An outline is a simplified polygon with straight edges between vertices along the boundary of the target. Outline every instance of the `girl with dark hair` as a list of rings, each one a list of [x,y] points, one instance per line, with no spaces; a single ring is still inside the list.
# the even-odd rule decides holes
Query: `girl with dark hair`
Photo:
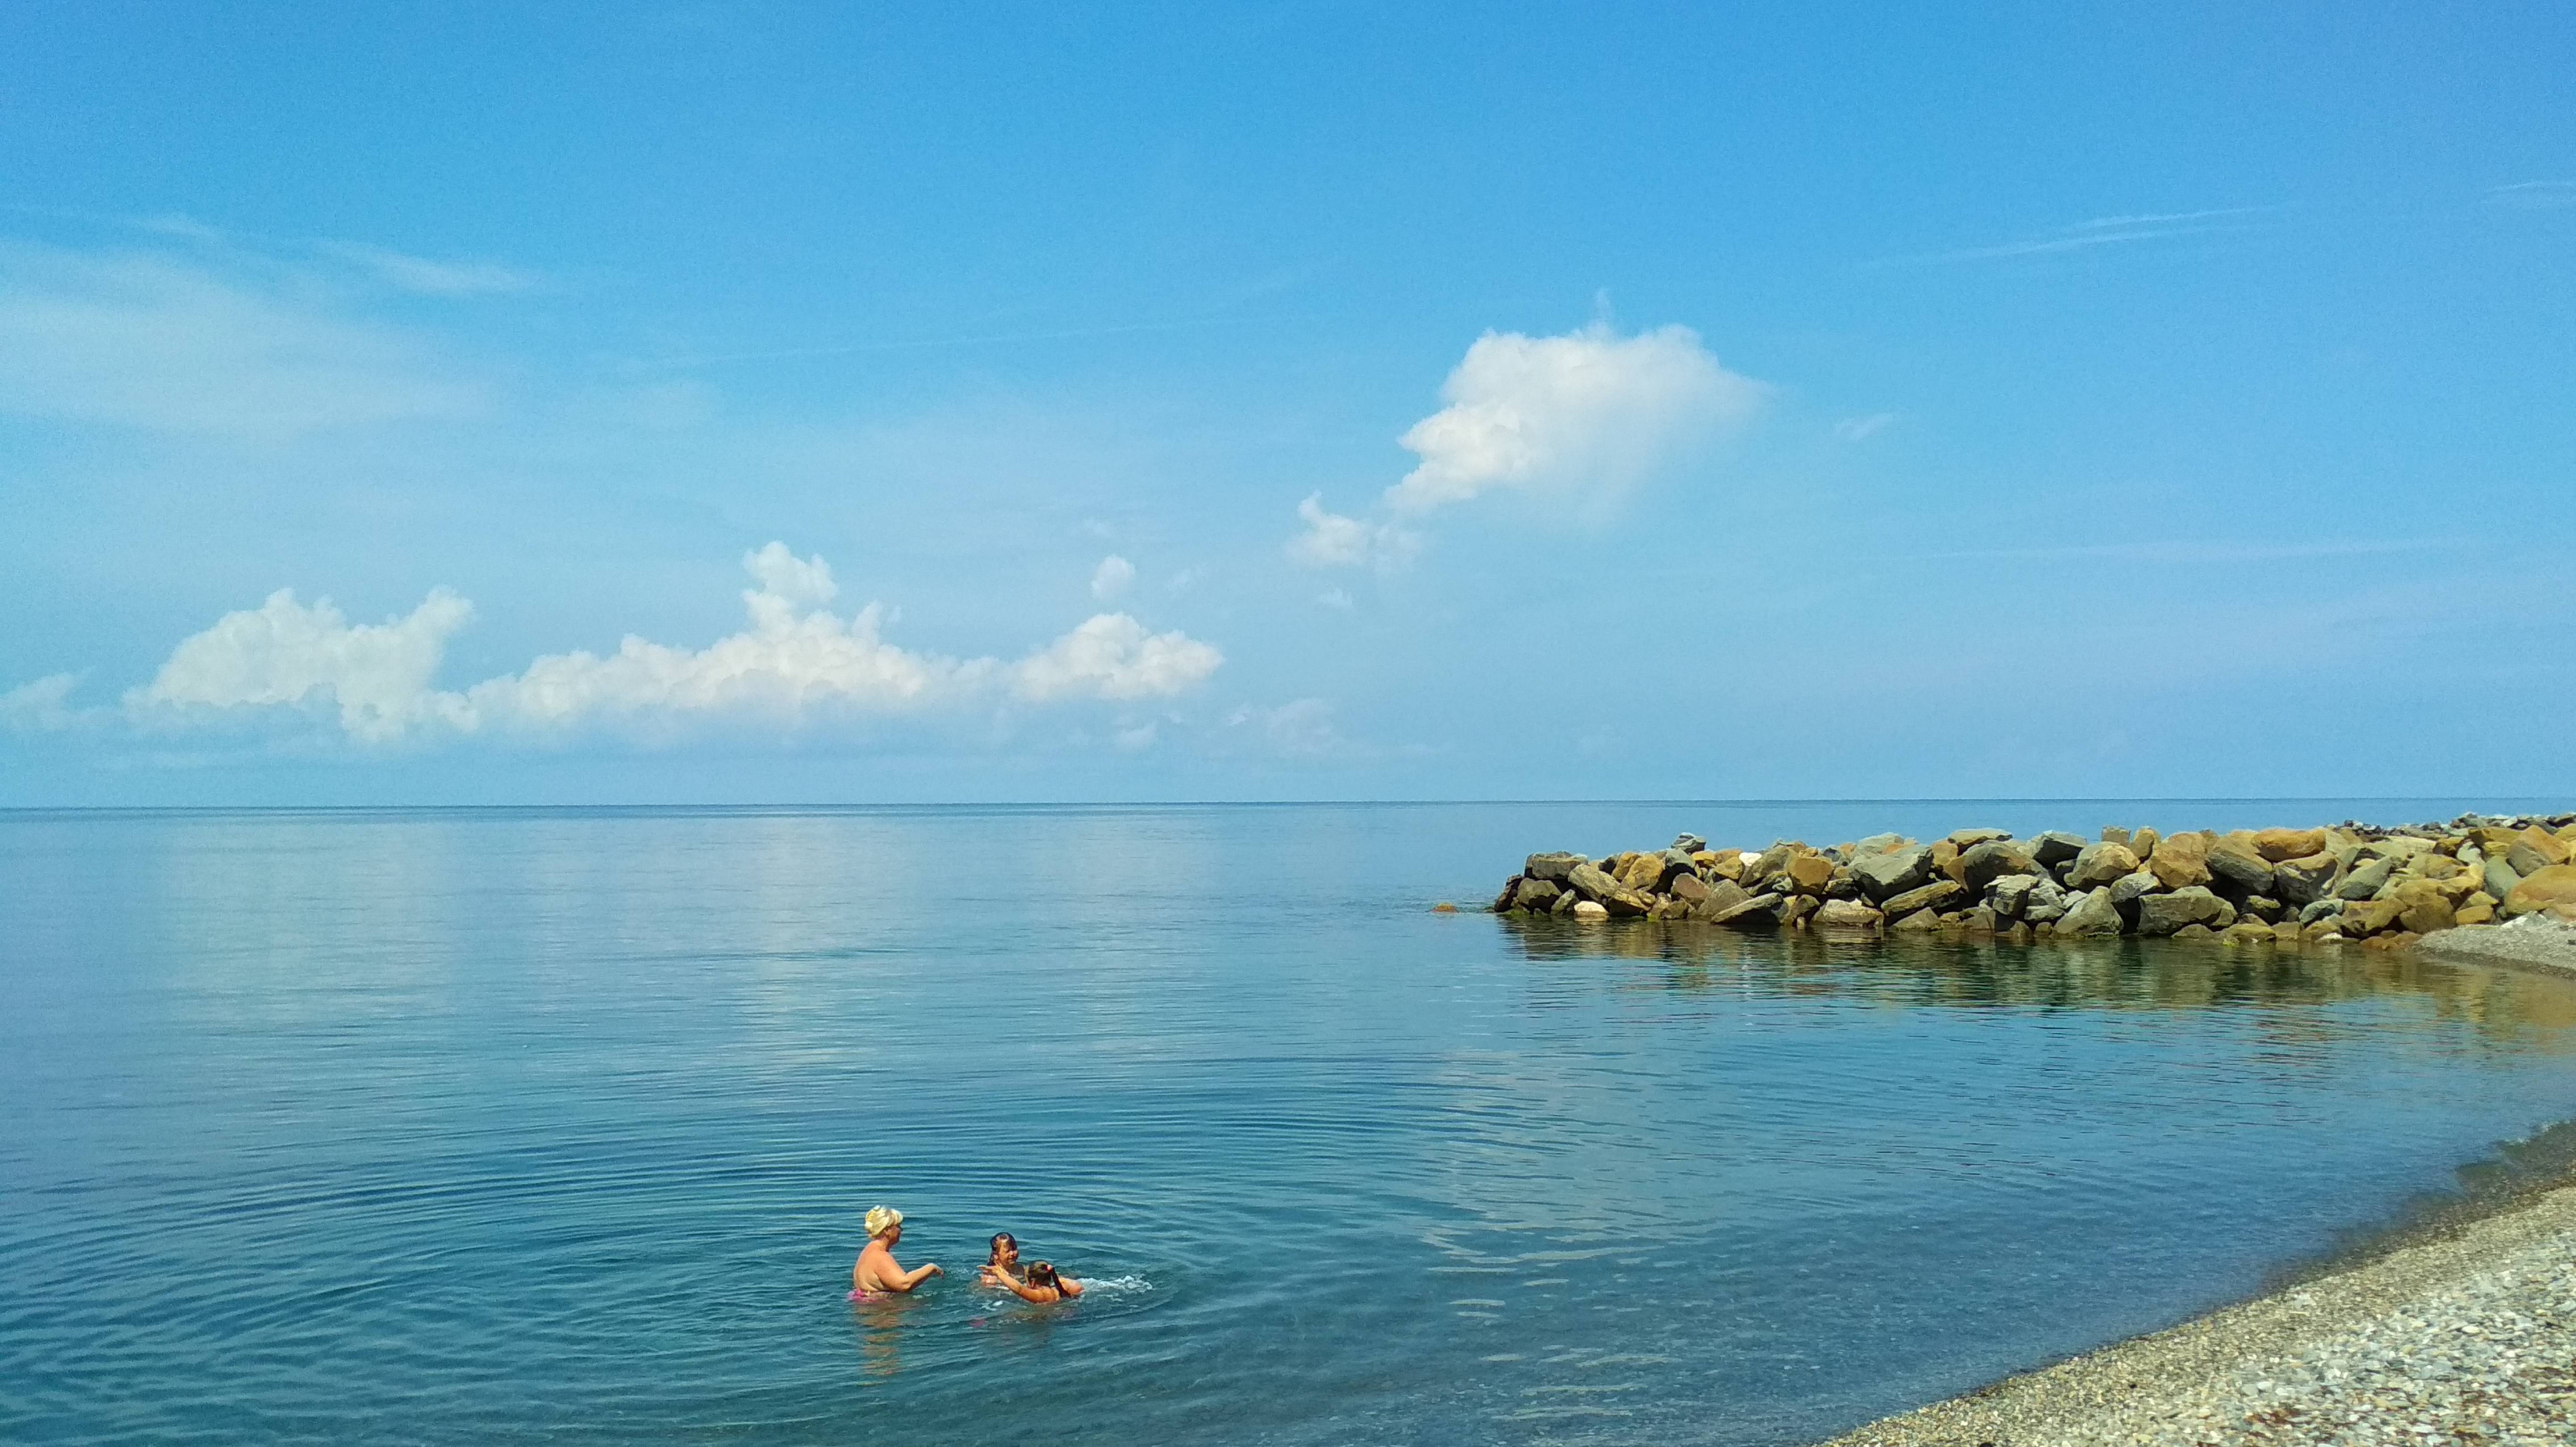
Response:
[[[1024,1300],[1044,1304],[1068,1300],[1079,1293],[1079,1285],[1068,1278],[1061,1277],[1049,1262],[1041,1261],[1030,1264],[1025,1279],[1013,1276],[1006,1267],[990,1268],[997,1282]]]

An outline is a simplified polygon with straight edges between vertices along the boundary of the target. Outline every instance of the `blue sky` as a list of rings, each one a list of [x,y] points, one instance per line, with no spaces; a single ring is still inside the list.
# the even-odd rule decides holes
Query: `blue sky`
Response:
[[[770,5],[311,8],[102,5],[19,15],[0,81],[0,803],[791,802],[970,799],[2550,794],[2576,789],[2576,428],[2576,17],[2555,6],[2163,8],[2095,16],[2053,7],[1267,7],[872,13]]]

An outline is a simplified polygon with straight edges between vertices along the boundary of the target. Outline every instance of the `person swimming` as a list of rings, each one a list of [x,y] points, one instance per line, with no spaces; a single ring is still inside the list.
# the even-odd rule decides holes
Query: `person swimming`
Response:
[[[990,1239],[990,1255],[979,1276],[979,1284],[994,1287],[1006,1287],[1027,1296],[1009,1279],[1019,1260],[1019,1249],[1015,1238],[1010,1232],[998,1232]],[[1046,1264],[1050,1286],[1060,1294],[1045,1300],[1068,1299],[1079,1296],[1083,1289],[1081,1283],[1071,1278],[1059,1276],[1051,1265]],[[1035,1275],[1038,1266],[1032,1265],[1030,1275]]]
[[[1024,1300],[1035,1303],[1047,1304],[1070,1300],[1080,1294],[1080,1286],[1069,1278],[1061,1277],[1051,1263],[1039,1260],[1028,1267],[1025,1278],[1015,1277],[1007,1267],[988,1267],[996,1282]]]
[[[896,1260],[891,1249],[902,1239],[902,1212],[886,1206],[876,1206],[867,1211],[863,1222],[869,1238],[853,1268],[851,1299],[910,1292],[928,1277],[945,1274],[937,1264],[931,1263],[906,1271]]]

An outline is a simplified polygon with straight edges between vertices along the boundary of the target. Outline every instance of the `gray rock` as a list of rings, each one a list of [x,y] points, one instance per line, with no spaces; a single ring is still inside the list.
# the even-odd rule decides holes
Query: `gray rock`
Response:
[[[1891,849],[1862,856],[1849,866],[1865,893],[1874,899],[1884,900],[1924,885],[1932,876],[1932,850],[1927,846],[1918,845]]]
[[[1997,829],[1981,829],[1971,828],[1954,831],[1946,838],[1962,852],[1981,842],[2007,840],[2011,838],[2009,831]]]
[[[2345,905],[2343,900],[2332,898],[2322,898],[2310,902],[2302,907],[2298,915],[2298,922],[2303,926],[2339,914]]]
[[[1876,933],[1884,922],[1881,912],[1855,899],[1828,900],[1818,908],[1812,919],[1812,927],[1821,932],[1854,933]]]
[[[2110,888],[2101,886],[2080,896],[2056,923],[2056,936],[2063,938],[2116,937],[2123,931],[2124,923],[2117,908],[2112,904]]]
[[[2051,869],[2077,858],[2087,847],[2087,842],[2076,835],[2059,831],[2049,831],[2034,836],[2028,843],[2028,851],[2039,864]]]
[[[1651,905],[1651,899],[1624,885],[1589,863],[1575,866],[1567,878],[1567,884],[1585,899],[1600,903],[1613,914],[1643,915]]]
[[[2209,851],[2206,863],[2218,887],[2241,897],[2269,893],[2274,887],[2274,869],[2270,864],[2250,852],[2223,844]]]
[[[1523,879],[1516,889],[1513,903],[1521,908],[1541,912],[1551,909],[1564,891],[1557,882],[1541,879]]]
[[[1892,933],[1901,932],[1912,933],[1939,929],[1940,923],[1937,912],[1929,908],[1917,910],[1901,917],[1894,917],[1892,922],[1885,928]]]
[[[1709,921],[1743,903],[1752,897],[1750,893],[1731,881],[1721,879],[1709,882],[1706,897],[1693,903],[1691,918]]]
[[[1794,851],[1789,844],[1784,841],[1775,843],[1745,865],[1740,881],[1748,890],[1758,891],[1783,874]]]
[[[1898,834],[1883,833],[1860,840],[1852,847],[1851,854],[1852,861],[1896,850],[1907,846],[1908,841]]]
[[[1580,901],[1580,897],[1569,888],[1561,892],[1549,911],[1552,916],[1569,917],[1575,905]]]
[[[2504,858],[2488,858],[2482,865],[2482,886],[2485,892],[2499,901],[2508,897],[2519,882],[2521,874]]]
[[[1679,852],[1687,859],[1688,855],[1706,851],[1708,847],[1707,842],[1703,837],[1689,833],[1678,834],[1670,849]]]
[[[2163,890],[2162,881],[2151,872],[2142,869],[2120,877],[2108,886],[2114,904],[2125,908],[2145,897]]]
[[[2036,867],[2036,861],[2010,841],[1989,839],[1966,848],[1959,857],[1959,872],[1970,890],[1981,894],[1994,879],[2007,875],[2031,873]]]
[[[2059,920],[2071,907],[2071,895],[2054,880],[2043,877],[2035,882],[2024,904],[2022,918],[2027,922],[2036,925]]]
[[[1668,889],[1673,898],[1688,904],[1696,904],[1709,898],[1711,893],[1710,886],[1689,870],[1672,875],[1668,883]]]
[[[2273,867],[2274,891],[2285,903],[2303,907],[2327,895],[2339,865],[2332,853],[2322,853],[2282,862]]]
[[[2361,900],[2370,898],[2386,885],[2397,864],[2393,857],[2381,856],[2358,864],[2348,873],[2334,891],[2336,897],[2346,900]]]
[[[2033,888],[2039,881],[2037,875],[2015,874],[1994,878],[1986,888],[1983,904],[1994,912],[1999,919],[2017,919],[2022,917],[2023,908]]]
[[[1913,912],[1927,909],[1938,910],[1966,893],[1965,887],[1952,880],[1945,878],[1934,880],[1886,899],[1882,903],[1883,912],[1891,919],[1901,918]]]
[[[2504,854],[2504,862],[2513,869],[2517,876],[2526,878],[2544,868],[2550,867],[2552,861],[2526,840],[2516,839]]]
[[[1553,852],[1529,855],[1523,872],[1529,878],[1563,883],[1576,867],[1590,862],[1586,856],[1572,853]]]
[[[2194,885],[2168,893],[2144,896],[2140,899],[2137,932],[2145,936],[2169,936],[2195,925],[2215,929],[2233,922],[2234,910],[2221,898],[2205,887]]]
[[[1738,928],[1759,928],[1776,926],[1780,921],[1783,897],[1775,893],[1763,893],[1752,897],[1710,917],[1710,922]]]

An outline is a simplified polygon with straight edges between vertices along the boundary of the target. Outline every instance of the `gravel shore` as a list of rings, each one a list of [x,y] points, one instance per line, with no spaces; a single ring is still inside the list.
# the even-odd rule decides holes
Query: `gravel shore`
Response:
[[[2576,1442],[2576,1186],[2550,1191],[2507,1213],[2471,1222],[2449,1235],[2185,1324],[1862,1428],[1829,1447],[2224,1447],[2228,1444],[2512,1444],[2516,1447],[2563,1447]]]

